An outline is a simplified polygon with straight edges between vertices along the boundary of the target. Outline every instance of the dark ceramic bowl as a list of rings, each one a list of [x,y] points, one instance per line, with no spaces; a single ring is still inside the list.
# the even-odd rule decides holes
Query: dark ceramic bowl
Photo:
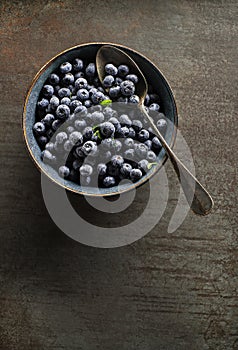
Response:
[[[133,184],[129,183],[110,188],[106,188],[100,189],[100,193],[92,187],[83,187],[73,182],[62,179],[54,169],[41,161],[41,151],[33,134],[32,128],[35,121],[35,114],[38,98],[41,90],[47,78],[59,65],[65,61],[71,60],[77,57],[94,61],[98,50],[102,45],[109,44],[113,45],[123,50],[132,57],[139,67],[147,80],[148,83],[152,85],[155,91],[159,93],[162,109],[166,117],[173,123],[169,123],[166,131],[165,138],[168,144],[172,147],[174,143],[176,135],[176,131],[178,120],[176,106],[172,91],[166,79],[157,67],[147,58],[134,50],[124,46],[111,43],[98,42],[94,43],[89,43],[76,46],[62,52],[53,58],[42,67],[33,80],[26,97],[23,115],[23,127],[25,140],[30,154],[38,168],[53,181],[59,185],[69,190],[79,194],[95,196],[107,196],[119,194],[130,190],[143,184],[160,169],[168,158],[163,148],[158,156],[158,166],[154,167],[139,181]]]

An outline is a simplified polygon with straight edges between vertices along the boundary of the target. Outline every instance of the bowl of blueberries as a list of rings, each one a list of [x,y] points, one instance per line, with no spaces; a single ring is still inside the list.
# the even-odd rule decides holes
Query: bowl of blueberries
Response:
[[[28,150],[37,167],[54,182],[68,190],[84,195],[99,196],[110,196],[123,193],[141,185],[150,179],[161,167],[167,159],[167,155],[153,131],[148,120],[142,112],[137,93],[138,76],[130,71],[130,67],[122,62],[116,66],[109,60],[105,67],[105,78],[101,82],[98,76],[96,64],[96,56],[99,49],[108,43],[98,42],[79,45],[64,51],[54,57],[41,68],[34,78],[26,97],[23,115],[23,131]],[[122,50],[134,60],[144,75],[148,84],[148,91],[143,106],[152,118],[168,143],[172,148],[175,140],[178,120],[175,100],[171,89],[167,81],[161,72],[149,59],[132,49],[119,44],[110,44]]]

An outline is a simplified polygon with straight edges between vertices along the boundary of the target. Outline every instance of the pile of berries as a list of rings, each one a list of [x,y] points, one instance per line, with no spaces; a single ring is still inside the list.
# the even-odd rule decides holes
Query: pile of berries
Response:
[[[123,179],[129,179],[134,182],[138,181],[156,162],[161,146],[159,139],[154,135],[138,104],[140,99],[136,94],[136,86],[139,78],[134,74],[130,74],[129,67],[123,64],[117,67],[110,63],[105,66],[105,77],[101,85],[98,77],[95,62],[86,64],[79,57],[70,62],[63,62],[58,69],[49,76],[41,91],[36,110],[36,122],[33,127],[34,134],[42,152],[42,160],[56,169],[61,177],[83,185],[105,187],[111,187],[116,185]],[[145,100],[145,107],[147,111],[154,119],[160,131],[164,134],[168,125],[164,115],[160,110],[159,98],[150,87]],[[91,180],[97,178],[97,183]]]

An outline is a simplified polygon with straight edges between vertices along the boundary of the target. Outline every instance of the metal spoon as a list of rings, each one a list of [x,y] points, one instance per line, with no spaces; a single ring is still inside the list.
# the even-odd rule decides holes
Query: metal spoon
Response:
[[[210,195],[205,189],[178,158],[167,143],[154,123],[153,119],[149,116],[144,107],[144,101],[148,88],[146,80],[143,74],[137,65],[131,57],[121,50],[111,45],[103,45],[98,51],[96,57],[96,64],[99,78],[101,83],[106,75],[105,70],[105,66],[107,63],[111,63],[117,66],[124,64],[128,65],[130,69],[130,73],[134,73],[138,76],[139,80],[136,86],[136,94],[139,96],[140,100],[139,104],[143,112],[149,121],[151,126],[153,129],[155,134],[158,138],[166,151],[172,163],[189,204],[194,213],[201,215],[207,215],[211,210],[213,206],[213,201]]]

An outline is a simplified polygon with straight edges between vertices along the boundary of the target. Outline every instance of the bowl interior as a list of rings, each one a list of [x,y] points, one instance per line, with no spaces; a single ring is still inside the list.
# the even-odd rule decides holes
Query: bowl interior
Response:
[[[55,182],[71,191],[88,195],[95,195],[100,194],[106,196],[121,193],[129,190],[140,185],[149,179],[154,173],[158,171],[167,158],[165,151],[162,149],[157,158],[158,166],[154,167],[138,182],[134,184],[129,183],[125,184],[120,184],[116,187],[99,189],[95,189],[94,187],[82,187],[74,182],[62,179],[54,169],[46,164],[41,159],[41,151],[34,136],[32,129],[35,119],[36,106],[40,92],[48,76],[63,62],[79,57],[87,61],[95,61],[97,51],[102,45],[107,43],[93,43],[78,46],[65,51],[52,59],[39,71],[34,79],[27,96],[25,104],[23,120],[23,125],[26,142],[31,155],[39,168],[44,173]],[[126,47],[113,44],[115,46],[123,50],[131,56],[138,65],[149,83],[159,95],[161,103],[161,107],[165,115],[172,123],[169,123],[165,134],[165,138],[168,144],[172,146],[176,135],[177,117],[176,106],[172,92],[166,80],[158,68],[153,65],[149,60],[137,52]]]

